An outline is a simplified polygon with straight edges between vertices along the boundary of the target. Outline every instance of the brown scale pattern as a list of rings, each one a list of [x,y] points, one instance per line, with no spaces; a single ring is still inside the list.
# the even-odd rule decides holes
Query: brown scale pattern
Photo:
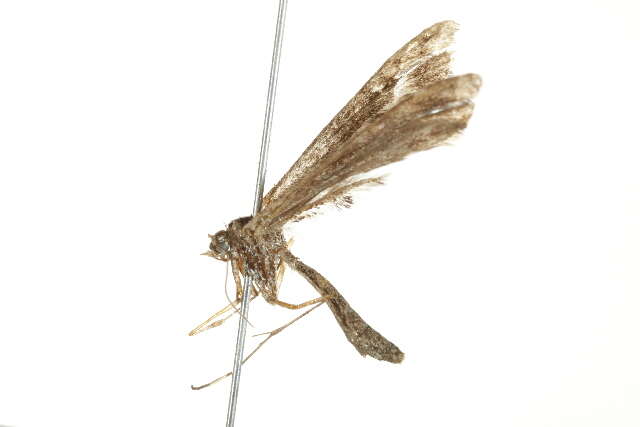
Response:
[[[261,211],[255,216],[236,219],[225,229],[213,236],[208,255],[224,261],[230,261],[237,283],[241,274],[253,280],[254,292],[261,295],[270,303],[284,305],[278,298],[278,273],[285,264],[303,276],[325,300],[347,338],[360,354],[395,363],[401,362],[405,356],[396,346],[368,325],[327,279],[289,252],[282,230],[287,223],[313,216],[320,207],[327,205],[349,207],[352,202],[350,192],[361,187],[382,184],[381,178],[362,175],[383,166],[404,159],[407,155],[443,145],[465,128],[473,110],[472,100],[482,84],[479,76],[472,74],[450,77],[451,55],[444,50],[452,43],[457,24],[447,20],[426,29],[390,57],[323,130],[288,171],[264,198]]]

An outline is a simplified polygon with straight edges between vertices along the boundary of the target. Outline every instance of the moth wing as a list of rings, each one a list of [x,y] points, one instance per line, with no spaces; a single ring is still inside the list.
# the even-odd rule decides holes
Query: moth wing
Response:
[[[334,174],[341,166],[331,163],[347,161],[349,152],[357,145],[356,136],[360,135],[358,141],[362,141],[363,130],[368,129],[368,135],[377,132],[370,125],[375,122],[378,127],[383,126],[392,110],[395,118],[402,111],[394,109],[400,104],[410,105],[416,93],[427,91],[436,92],[443,88],[433,85],[446,79],[450,74],[451,54],[445,50],[452,42],[457,26],[453,21],[445,21],[429,27],[391,56],[360,90],[326,126],[288,171],[263,199],[262,211],[252,220],[252,227],[266,226],[285,222],[295,217],[294,212],[298,212],[318,197],[327,196],[327,189],[358,173],[357,167],[351,174]],[[375,144],[377,150],[386,150],[382,144]],[[414,103],[419,104],[424,97],[414,98]],[[338,199],[344,194],[343,189],[337,191]],[[350,181],[342,184],[353,186],[354,182]],[[407,114],[403,112],[402,117],[408,118]],[[406,130],[410,132],[410,126],[405,126]],[[362,151],[372,151],[362,147]]]
[[[409,154],[441,146],[464,129],[473,112],[472,98],[476,95],[481,85],[480,77],[473,73],[438,81],[405,96],[390,109],[368,121],[340,146],[316,160],[314,167],[300,177],[295,188],[282,196],[284,204],[276,209],[270,204],[253,219],[265,226],[282,225],[289,221],[303,219],[311,211],[326,203],[348,206],[351,201],[348,195],[352,190],[367,185],[381,184],[380,178],[366,178],[363,174],[388,164],[402,160]]]

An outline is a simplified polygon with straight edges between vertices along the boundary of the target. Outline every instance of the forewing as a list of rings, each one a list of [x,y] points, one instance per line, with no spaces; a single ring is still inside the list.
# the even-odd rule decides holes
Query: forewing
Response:
[[[288,171],[263,199],[261,215],[276,215],[281,209],[286,209],[292,193],[296,193],[299,185],[316,167],[328,154],[335,152],[361,128],[363,124],[388,110],[398,103],[405,95],[410,94],[432,83],[449,77],[451,56],[449,52],[444,51],[452,42],[457,26],[453,21],[445,21],[434,25],[423,31],[389,58],[381,67],[320,133]]]
[[[352,189],[362,185],[372,184],[372,179],[359,176],[375,169],[403,159],[409,154],[443,145],[465,128],[473,110],[472,98],[476,95],[481,85],[480,77],[474,74],[467,74],[435,82],[420,90],[404,96],[395,106],[367,122],[336,150],[326,153],[298,182],[295,189],[284,195],[281,209],[263,211],[255,218],[263,226],[274,226],[305,217],[305,213],[327,202],[341,202]]]

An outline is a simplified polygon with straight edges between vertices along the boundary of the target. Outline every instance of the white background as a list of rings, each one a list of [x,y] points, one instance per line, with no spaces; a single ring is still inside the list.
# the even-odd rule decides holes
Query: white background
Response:
[[[632,1],[532,2],[463,1],[290,1],[267,182],[271,186],[320,130],[389,55],[424,28],[444,18],[460,22],[454,71],[480,73],[485,81],[468,131],[454,146],[416,155],[393,169],[387,186],[361,195],[352,211],[332,213],[295,228],[295,253],[327,276],[368,322],[406,351],[405,363],[392,365],[360,357],[346,340],[325,306],[269,342],[243,370],[237,426],[532,426],[640,426],[640,154],[638,132],[638,5]],[[130,1],[20,1],[0,3],[0,424],[15,426],[211,426],[224,424],[229,381],[199,393],[188,389],[227,371],[232,361],[236,321],[193,338],[185,333],[224,304],[224,264],[198,255],[208,247],[207,235],[251,209],[277,2]],[[251,307],[252,334],[279,326],[294,314],[259,301]],[[287,273],[282,297],[297,302],[315,294],[298,275]]]

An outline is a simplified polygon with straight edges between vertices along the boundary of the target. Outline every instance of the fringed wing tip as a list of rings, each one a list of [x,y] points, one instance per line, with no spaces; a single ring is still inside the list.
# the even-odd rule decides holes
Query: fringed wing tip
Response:
[[[480,89],[482,84],[482,80],[480,76],[476,74],[470,73],[452,77],[432,83],[414,94],[416,98],[411,102],[414,104],[419,104],[426,102],[436,107],[440,104],[443,106],[448,103],[469,101],[476,96]],[[410,94],[407,98],[411,97]]]
[[[460,84],[466,87],[466,93],[468,98],[472,98],[476,96],[480,89],[482,85],[482,78],[477,74],[469,73],[459,76]]]

